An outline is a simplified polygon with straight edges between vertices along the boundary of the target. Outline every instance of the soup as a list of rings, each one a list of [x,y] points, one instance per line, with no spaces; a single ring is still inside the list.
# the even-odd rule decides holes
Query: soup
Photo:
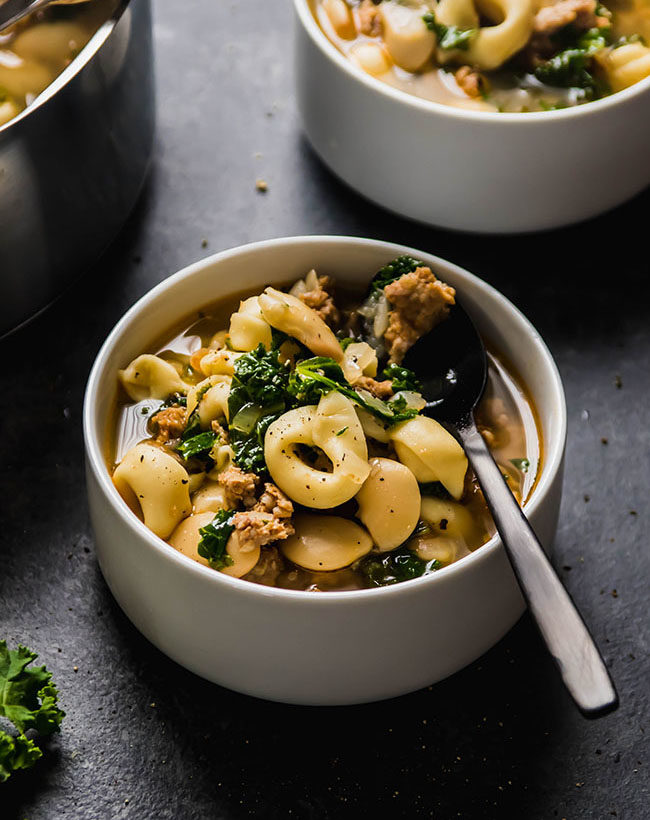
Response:
[[[420,412],[424,406],[417,375],[401,364],[415,340],[445,321],[455,301],[455,290],[439,280],[427,265],[409,257],[399,257],[374,275],[367,296],[334,291],[334,280],[311,271],[287,292],[270,287],[260,294],[242,294],[209,307],[166,336],[154,352],[140,355],[119,373],[120,391],[108,460],[116,489],[145,525],[179,551],[214,570],[262,584],[309,591],[360,589],[391,584],[428,574],[464,557],[490,539],[495,528],[459,442],[440,424]],[[541,465],[541,445],[534,410],[521,385],[498,355],[491,354],[488,387],[477,414],[479,428],[520,503],[530,495]]]
[[[623,89],[650,75],[650,50],[645,43],[650,34],[650,0],[613,0],[605,6],[594,0],[441,0],[437,3],[418,0],[313,0],[315,16],[327,37],[358,67],[394,87],[427,100],[479,111],[525,112],[563,108],[594,100]]]
[[[86,2],[61,5],[51,5],[44,9],[33,13],[9,28],[0,31],[0,126],[12,119],[34,101],[70,63],[97,30],[112,15],[120,0],[90,0]]]

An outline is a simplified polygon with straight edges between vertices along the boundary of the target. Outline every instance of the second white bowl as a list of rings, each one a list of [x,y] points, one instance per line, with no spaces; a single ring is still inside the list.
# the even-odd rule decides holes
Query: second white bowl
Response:
[[[558,111],[515,114],[470,111],[431,102],[393,88],[356,67],[326,38],[311,12],[309,0],[294,0],[297,20],[295,62],[297,102],[307,136],[315,151],[336,175],[368,199],[399,214],[429,224],[464,231],[509,233],[552,229],[595,216],[629,199],[650,184],[650,164],[647,159],[650,136],[650,78],[601,100]]]

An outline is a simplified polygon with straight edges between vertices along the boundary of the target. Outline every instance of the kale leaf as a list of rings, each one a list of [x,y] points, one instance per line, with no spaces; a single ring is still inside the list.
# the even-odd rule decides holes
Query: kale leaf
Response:
[[[212,431],[205,431],[184,440],[177,448],[177,450],[185,461],[191,458],[197,458],[201,460],[207,460],[211,450],[217,440],[217,435]]]
[[[387,402],[377,398],[366,390],[357,391],[347,381],[339,364],[329,357],[313,357],[313,358],[298,362],[289,379],[288,390],[300,404],[316,404],[322,395],[334,390],[339,392],[383,421],[392,424],[412,418],[417,414],[417,410],[407,407],[403,397]]]
[[[289,368],[280,362],[278,348],[267,351],[261,343],[255,350],[245,354],[236,360],[228,403],[230,423],[229,430],[235,463],[243,470],[260,474],[266,471],[263,446],[265,432],[271,422],[286,410],[291,398],[288,393]]]
[[[394,363],[392,363],[383,370],[383,377],[392,381],[392,388],[395,393],[402,390],[418,392],[422,392],[422,386],[415,373],[411,370]]]
[[[211,567],[215,569],[222,569],[233,564],[233,560],[226,551],[226,545],[231,534],[235,528],[233,523],[234,511],[228,510],[219,510],[212,522],[199,529],[200,539],[197,549],[199,555],[209,561]]]
[[[436,33],[438,47],[444,50],[467,50],[470,44],[472,39],[476,37],[479,29],[473,28],[464,29],[455,25],[447,26],[437,21],[433,12],[428,12],[423,15],[423,19],[428,29]]]
[[[383,586],[390,585],[422,576],[426,572],[436,571],[442,565],[437,560],[426,562],[418,558],[412,551],[405,547],[401,547],[396,550],[381,554],[372,554],[363,559],[359,568],[373,586]]]
[[[541,82],[554,87],[582,88],[592,96],[601,94],[604,89],[602,84],[594,74],[592,68],[594,54],[611,44],[611,31],[609,27],[591,29],[578,36],[573,43],[542,63],[534,69],[534,75]]]
[[[424,264],[423,262],[407,255],[403,255],[393,260],[378,271],[373,278],[371,282],[371,291],[381,291],[388,284],[398,279],[402,276],[413,271]]]
[[[52,682],[52,675],[44,666],[36,667],[30,665],[38,655],[22,645],[16,650],[9,650],[5,641],[0,641],[0,716],[10,721],[20,733],[16,737],[0,729],[0,782],[5,781],[13,771],[31,767],[43,754],[32,740],[25,736],[26,731],[33,730],[41,735],[46,736],[58,731],[65,713],[57,707],[58,693]]]

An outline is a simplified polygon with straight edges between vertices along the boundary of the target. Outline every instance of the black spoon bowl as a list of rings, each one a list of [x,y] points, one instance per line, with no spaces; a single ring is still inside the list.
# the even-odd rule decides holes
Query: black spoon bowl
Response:
[[[588,717],[598,717],[618,708],[618,697],[613,683],[595,643],[569,595],[563,586],[477,428],[473,411],[483,395],[487,380],[487,356],[485,346],[470,317],[458,302],[451,309],[448,317],[422,338],[408,352],[402,364],[416,373],[423,386],[423,395],[427,403],[421,412],[444,424],[460,441],[477,478],[529,609],[571,695],[581,712]]]

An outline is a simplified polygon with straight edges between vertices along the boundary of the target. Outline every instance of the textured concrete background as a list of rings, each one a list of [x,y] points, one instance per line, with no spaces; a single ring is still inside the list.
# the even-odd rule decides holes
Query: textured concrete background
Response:
[[[137,212],[104,260],[46,314],[0,346],[2,366],[0,406],[0,636],[32,646],[54,673],[68,717],[39,766],[0,787],[0,817],[39,820],[118,818],[362,817],[517,818],[536,820],[616,817],[637,820],[648,817],[647,731],[648,727],[648,532],[650,353],[647,194],[613,214],[571,230],[522,238],[475,238],[412,226],[369,205],[333,179],[311,154],[300,133],[292,96],[290,3],[155,0],[159,128],[154,170]],[[555,354],[567,388],[569,419],[566,485],[554,563],[594,632],[620,689],[621,710],[597,722],[584,721],[568,700],[528,618],[480,661],[441,685],[397,700],[355,708],[308,709],[265,703],[212,686],[179,668],[147,643],[117,609],[97,569],[85,506],[81,430],[82,395],[87,374],[104,336],[129,305],[168,274],[210,252],[257,239],[299,233],[340,233],[378,237],[411,244],[463,264],[502,290],[534,321]],[[268,194],[255,192],[257,177],[268,180]]]

